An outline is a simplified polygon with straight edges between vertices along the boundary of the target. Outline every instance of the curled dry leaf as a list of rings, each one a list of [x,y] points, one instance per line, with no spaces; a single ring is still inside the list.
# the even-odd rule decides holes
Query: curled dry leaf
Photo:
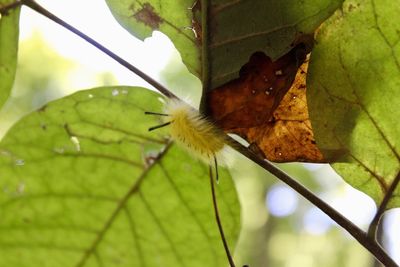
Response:
[[[209,92],[207,98],[208,102],[209,114],[219,126],[229,133],[234,133],[239,135],[249,142],[252,149],[269,160],[277,162],[303,161],[308,162],[326,162],[316,144],[309,119],[306,98],[306,77],[308,62],[306,58],[307,50],[300,44],[273,63],[265,54],[258,52],[254,53],[247,64],[242,67],[239,78],[231,81]]]

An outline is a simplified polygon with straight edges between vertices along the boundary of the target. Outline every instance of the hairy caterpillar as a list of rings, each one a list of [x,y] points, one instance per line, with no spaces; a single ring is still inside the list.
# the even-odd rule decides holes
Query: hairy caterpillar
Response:
[[[212,172],[212,163],[215,166],[216,180],[218,182],[217,154],[222,150],[227,140],[226,136],[223,131],[216,126],[206,117],[201,114],[195,109],[184,102],[175,98],[170,98],[165,105],[164,113],[145,112],[145,114],[162,116],[165,122],[159,125],[149,128],[150,131],[163,127],[168,126],[170,127],[170,135],[177,143],[195,157],[201,160],[210,166],[209,170],[212,194],[212,198],[216,220],[227,257],[231,267],[235,267],[223,230],[221,221],[219,217]]]
[[[175,99],[170,99],[166,104],[164,111],[166,113],[161,113],[145,112],[147,114],[164,116],[164,123],[149,129],[151,131],[169,125],[171,137],[182,147],[195,157],[210,165],[214,163],[216,168],[217,166],[216,156],[224,147],[226,140],[225,134],[209,120],[192,107],[181,100]],[[218,173],[216,170],[216,176],[218,181]]]

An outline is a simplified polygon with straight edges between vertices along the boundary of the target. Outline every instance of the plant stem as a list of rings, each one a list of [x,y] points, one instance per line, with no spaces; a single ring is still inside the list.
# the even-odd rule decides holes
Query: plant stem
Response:
[[[397,267],[398,265],[394,261],[376,241],[375,239],[369,237],[366,232],[365,232],[337,211],[297,181],[281,170],[268,161],[260,157],[236,141],[230,138],[229,142],[231,147],[252,161],[275,176],[280,180],[285,183],[317,207],[348,232],[362,245],[375,256],[375,258],[387,267]]]
[[[374,217],[370,224],[368,231],[368,236],[369,234],[370,238],[376,239],[377,231],[380,221],[381,218],[383,214],[386,210],[387,205],[400,181],[400,172],[399,172],[392,182],[385,195]]]
[[[215,183],[212,173],[212,165],[210,165],[209,169],[209,173],[211,189],[212,199],[215,216],[218,227],[225,251],[230,265],[230,267],[235,267],[235,266],[232,255],[231,255],[227,241],[225,237],[222,224],[219,215],[218,207],[216,199],[215,187],[214,183]],[[216,172],[217,173],[218,172],[217,168],[217,164],[215,164]],[[214,159],[215,161],[215,156]]]
[[[272,174],[285,183],[321,210],[353,236],[356,240],[368,250],[383,264],[388,267],[398,267],[398,266],[375,240],[374,238],[370,238],[366,233],[310,191],[287,174],[275,166],[271,163],[256,155],[248,149],[228,136],[228,142],[230,146],[254,162],[258,165]],[[32,0],[21,0],[15,2],[14,6],[20,5],[21,3],[29,7],[57,23],[85,40],[137,75],[157,89],[161,93],[170,98],[177,98],[175,95],[155,80],[97,42],[62,20],[51,13]],[[4,8],[0,8],[0,12],[4,12]]]
[[[384,229],[384,222],[386,217],[383,215],[380,220],[380,222],[377,227],[376,234],[376,238],[375,238],[378,243],[381,244],[382,247],[384,247],[384,234],[385,236]],[[374,258],[374,260],[372,266],[375,267],[382,267],[382,265],[379,261]]]
[[[22,4],[26,5],[37,12],[53,21],[65,28],[71,32],[77,35],[109,56],[120,64],[140,77],[147,82],[164,95],[169,98],[178,98],[157,81],[152,78],[131,64],[96,41],[56,16],[32,0],[21,0]]]

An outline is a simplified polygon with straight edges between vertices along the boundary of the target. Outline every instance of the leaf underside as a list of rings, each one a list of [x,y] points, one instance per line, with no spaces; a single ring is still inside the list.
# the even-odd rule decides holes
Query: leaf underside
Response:
[[[175,266],[225,266],[227,262],[213,213],[208,172],[208,167],[192,159],[172,143],[167,142],[164,129],[149,133],[146,129],[160,123],[159,118],[144,115],[144,111],[161,112],[159,95],[142,88],[128,87],[115,87],[86,90],[50,103],[19,121],[7,134],[0,144],[0,261],[0,266]],[[220,182],[216,189],[222,219],[232,249],[239,230],[239,207],[234,187],[228,173],[220,167]]]
[[[11,10],[5,15],[0,18],[0,108],[2,107],[10,95],[14,80],[16,71],[17,63],[18,44],[19,32],[19,22],[20,8],[18,8]],[[13,2],[8,0],[0,0],[0,6],[7,4]]]
[[[108,5],[119,23],[135,36],[142,39],[150,36],[152,31],[157,30],[166,34],[173,42],[180,53],[183,61],[191,72],[198,77],[202,78],[202,72],[207,71],[211,80],[212,89],[238,77],[240,68],[247,62],[252,54],[257,51],[263,52],[272,59],[276,59],[286,53],[306,35],[313,34],[314,30],[340,6],[342,0],[313,0],[301,1],[293,0],[275,1],[255,0],[251,1],[235,0],[212,0],[209,9],[208,33],[209,37],[207,51],[201,49],[204,42],[201,19],[201,5],[203,1],[184,0],[174,1],[150,0],[146,1],[128,0],[106,0]],[[207,55],[208,69],[202,70],[202,60]]]
[[[308,96],[310,116],[317,142],[321,147],[347,151],[347,163],[337,163],[332,166],[348,183],[372,197],[378,205],[389,199],[386,209],[400,206],[400,190],[398,186],[400,166],[400,128],[398,124],[400,113],[399,109],[400,103],[400,21],[398,15],[400,11],[400,1],[383,0],[357,1],[345,1],[342,9],[325,23],[318,34],[317,43],[311,57],[308,80]]]

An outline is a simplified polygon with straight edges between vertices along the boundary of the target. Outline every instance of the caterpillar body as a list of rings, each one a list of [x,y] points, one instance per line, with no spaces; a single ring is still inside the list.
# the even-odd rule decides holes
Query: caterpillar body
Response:
[[[217,154],[223,149],[226,139],[225,135],[222,130],[217,127],[208,119],[191,106],[180,100],[176,99],[169,99],[165,106],[164,113],[161,114],[157,113],[146,112],[146,114],[162,115],[164,119],[164,123],[158,126],[153,127],[148,130],[152,130],[169,125],[171,137],[182,147],[195,157],[201,160],[207,164],[211,164],[215,159]]]
[[[224,133],[205,117],[198,112],[198,111],[187,104],[185,102],[173,99],[168,102],[165,108],[166,114],[169,114],[171,125],[170,133],[172,138],[185,149],[194,156],[202,160],[207,164],[210,164],[217,153],[221,151],[225,143],[225,137]]]

